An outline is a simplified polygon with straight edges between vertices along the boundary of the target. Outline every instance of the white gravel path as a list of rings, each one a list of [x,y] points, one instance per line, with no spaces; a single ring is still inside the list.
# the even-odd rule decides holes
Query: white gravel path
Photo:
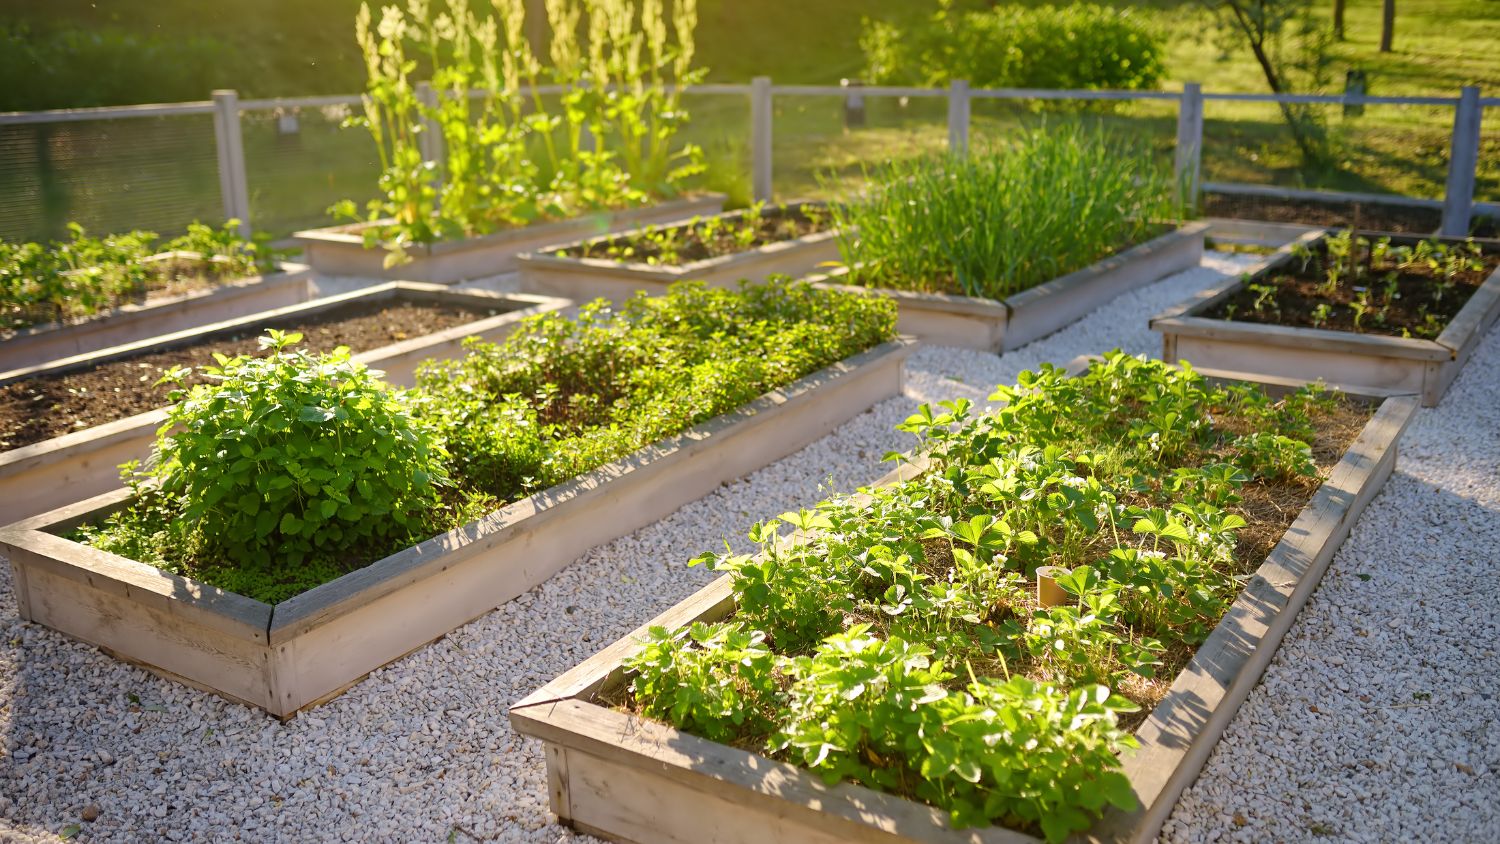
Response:
[[[906,396],[883,403],[823,440],[654,524],[593,552],[530,593],[366,679],[343,696],[284,725],[254,711],[155,677],[17,617],[7,565],[0,576],[0,840],[51,840],[92,804],[100,813],[78,840],[252,840],[561,841],[579,838],[549,820],[540,750],[509,731],[506,706],[704,584],[711,574],[682,565],[689,555],[741,537],[750,521],[791,509],[880,476],[882,453],[911,444],[891,429],[919,403],[962,395],[983,400],[994,383],[1011,382],[1019,370],[1115,347],[1156,354],[1161,346],[1145,319],[1247,263],[1248,257],[1210,254],[1205,266],[1121,299],[1115,308],[1003,358],[946,348],[920,349],[909,362]],[[1357,529],[1279,659],[1169,827],[1171,840],[1296,839],[1321,834],[1431,840],[1494,840],[1497,755],[1495,667],[1495,581],[1475,576],[1500,553],[1500,418],[1472,425],[1474,413],[1494,408],[1500,378],[1480,371],[1500,372],[1500,332],[1495,333],[1440,410],[1420,417],[1390,488]],[[1261,722],[1288,707],[1316,731],[1282,732]],[[1416,564],[1443,566],[1440,572],[1405,575]],[[1317,699],[1323,714],[1307,714],[1303,700]],[[1356,805],[1339,791],[1371,798]],[[1353,638],[1357,622],[1372,638]],[[1341,682],[1353,691],[1326,695]]]

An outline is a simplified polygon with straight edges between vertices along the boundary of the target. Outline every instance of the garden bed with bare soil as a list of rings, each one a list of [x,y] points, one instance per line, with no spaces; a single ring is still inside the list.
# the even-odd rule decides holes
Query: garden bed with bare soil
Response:
[[[1500,252],[1489,242],[1314,230],[1281,248],[1252,273],[1202,293],[1151,320],[1151,326],[1163,336],[1163,356],[1170,360],[1187,360],[1201,367],[1226,369],[1303,382],[1321,380],[1336,386],[1388,394],[1420,394],[1424,405],[1435,406],[1500,313]]]
[[[1369,230],[1399,233],[1430,234],[1440,227],[1442,214],[1439,209],[1347,201],[1325,201],[1252,195],[1205,193],[1203,200],[1203,216],[1327,227],[1352,227]]]
[[[0,386],[0,451],[13,449],[162,407],[172,387],[156,383],[169,368],[212,366],[215,353],[231,357],[258,351],[257,337],[267,327],[303,333],[305,348],[322,352],[343,345],[358,353],[466,323],[494,313],[467,307],[416,302],[378,302],[348,305],[333,312],[302,318],[284,318],[184,346],[111,360],[83,369],[22,380]],[[203,375],[193,375],[193,381],[202,381]]]

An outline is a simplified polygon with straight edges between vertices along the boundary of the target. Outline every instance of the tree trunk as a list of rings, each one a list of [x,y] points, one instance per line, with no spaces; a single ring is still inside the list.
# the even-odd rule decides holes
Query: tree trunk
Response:
[[[1396,10],[1395,5],[1395,0],[1384,0],[1383,9],[1382,29],[1379,50],[1384,53],[1392,51]]]
[[[1319,151],[1307,133],[1300,116],[1290,103],[1279,102],[1278,105],[1299,149],[1307,162],[1320,158]],[[1262,44],[1252,38],[1250,45],[1271,91],[1277,94],[1286,93],[1283,84]]]
[[[1333,34],[1336,39],[1341,41],[1345,40],[1344,12],[1345,13],[1346,0],[1334,0],[1333,11]]]

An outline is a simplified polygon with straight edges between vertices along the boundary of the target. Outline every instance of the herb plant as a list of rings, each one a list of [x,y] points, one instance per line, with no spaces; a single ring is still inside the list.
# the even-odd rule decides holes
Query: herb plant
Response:
[[[1180,216],[1174,177],[1143,145],[1117,134],[1074,127],[1035,130],[967,158],[925,157],[884,164],[865,172],[869,193],[857,201],[830,206],[844,263],[850,267],[850,281],[860,285],[1001,299],[1076,270],[1155,235],[1163,222]]]
[[[127,467],[127,476],[140,502],[98,528],[85,529],[91,545],[120,553],[139,553],[169,569],[197,576],[272,603],[330,578],[357,552],[388,552],[432,533],[437,528],[439,487],[447,483],[443,442],[414,412],[422,400],[412,394],[392,389],[379,380],[380,373],[353,361],[346,347],[321,356],[290,349],[302,336],[272,330],[261,340],[267,356],[224,358],[206,371],[212,382],[177,391],[146,468]],[[186,373],[175,369],[164,377],[173,381]]]
[[[958,827],[996,823],[1037,831],[1053,842],[1087,828],[1108,804],[1131,810],[1136,803],[1116,753],[1136,744],[1122,720],[1149,708],[1226,611],[1258,560],[1239,535],[1270,487],[1306,499],[1316,486],[1318,471],[1307,441],[1325,421],[1353,411],[1314,388],[1275,402],[1250,386],[1213,387],[1193,371],[1113,353],[1074,379],[1048,365],[990,396],[1005,405],[981,416],[964,399],[921,409],[900,427],[917,436],[917,477],[753,526],[757,554],[706,554],[696,559],[730,576],[737,609],[728,620],[675,633],[657,628],[630,660],[628,706],[688,730],[801,764],[832,782],[845,780],[929,802],[948,811]],[[1039,567],[1062,567],[1055,579],[1069,600],[1043,607],[1034,590]]]
[[[453,450],[455,476],[460,485],[508,501],[573,477],[741,405],[768,391],[895,336],[895,306],[877,297],[853,296],[782,281],[730,291],[695,283],[675,284],[666,296],[637,295],[615,311],[602,301],[586,305],[575,320],[547,314],[529,320],[499,344],[470,342],[464,359],[427,365],[418,372],[418,388],[435,399],[427,408]]]

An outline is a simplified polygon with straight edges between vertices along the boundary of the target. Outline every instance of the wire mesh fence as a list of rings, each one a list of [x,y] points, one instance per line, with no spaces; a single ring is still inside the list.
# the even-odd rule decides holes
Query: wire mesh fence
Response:
[[[222,217],[212,115],[193,115],[0,125],[0,236],[8,240],[43,240],[65,238],[70,220],[97,234],[143,229],[166,235],[180,233],[191,221],[218,222]]]
[[[333,222],[327,209],[336,202],[347,199],[355,201],[359,208],[376,195],[379,170],[377,151],[368,133],[358,127],[341,128],[341,123],[350,113],[350,105],[332,105],[244,110],[241,121],[251,216],[256,229],[278,238],[304,228],[328,225]]]

